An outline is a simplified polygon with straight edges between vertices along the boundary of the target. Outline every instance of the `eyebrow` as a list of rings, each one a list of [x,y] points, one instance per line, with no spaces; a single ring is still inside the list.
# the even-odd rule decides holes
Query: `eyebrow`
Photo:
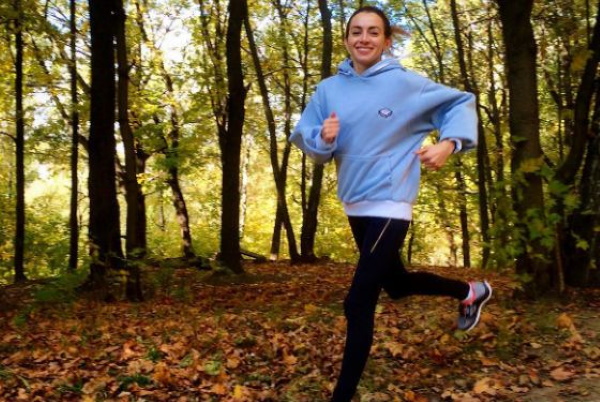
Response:
[[[368,30],[375,29],[381,30],[382,28],[378,26],[370,26],[365,28]],[[351,27],[350,26],[350,30],[357,29],[363,29],[363,27],[359,25],[355,25]]]

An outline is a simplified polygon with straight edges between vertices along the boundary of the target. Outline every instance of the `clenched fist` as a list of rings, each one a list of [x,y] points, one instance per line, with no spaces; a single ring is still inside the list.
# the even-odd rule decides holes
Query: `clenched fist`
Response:
[[[415,152],[418,156],[425,167],[432,170],[438,170],[444,165],[451,154],[453,153],[455,147],[454,142],[445,140],[433,145],[425,146]]]
[[[328,118],[324,120],[321,132],[321,137],[325,143],[330,144],[334,142],[339,132],[340,125],[339,120],[335,112],[332,112]]]

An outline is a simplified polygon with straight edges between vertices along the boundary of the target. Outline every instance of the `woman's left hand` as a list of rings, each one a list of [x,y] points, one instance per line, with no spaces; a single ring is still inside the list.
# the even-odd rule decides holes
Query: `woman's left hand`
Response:
[[[449,157],[454,151],[455,145],[453,141],[444,140],[446,141],[441,141],[434,145],[425,146],[415,152],[419,157],[422,164],[427,168],[433,170],[437,170],[443,167]]]

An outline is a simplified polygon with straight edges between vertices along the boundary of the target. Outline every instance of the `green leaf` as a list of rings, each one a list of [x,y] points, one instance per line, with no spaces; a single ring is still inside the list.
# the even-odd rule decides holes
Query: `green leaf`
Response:
[[[219,361],[215,360],[211,360],[207,362],[206,362],[204,366],[204,372],[205,372],[210,375],[215,376],[220,374],[222,365],[223,364]]]

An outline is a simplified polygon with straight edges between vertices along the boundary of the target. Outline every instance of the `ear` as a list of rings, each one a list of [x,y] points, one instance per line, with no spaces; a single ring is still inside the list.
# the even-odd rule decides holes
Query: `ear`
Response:
[[[392,43],[392,39],[390,38],[386,38],[385,41],[385,47],[386,51],[390,51]]]

